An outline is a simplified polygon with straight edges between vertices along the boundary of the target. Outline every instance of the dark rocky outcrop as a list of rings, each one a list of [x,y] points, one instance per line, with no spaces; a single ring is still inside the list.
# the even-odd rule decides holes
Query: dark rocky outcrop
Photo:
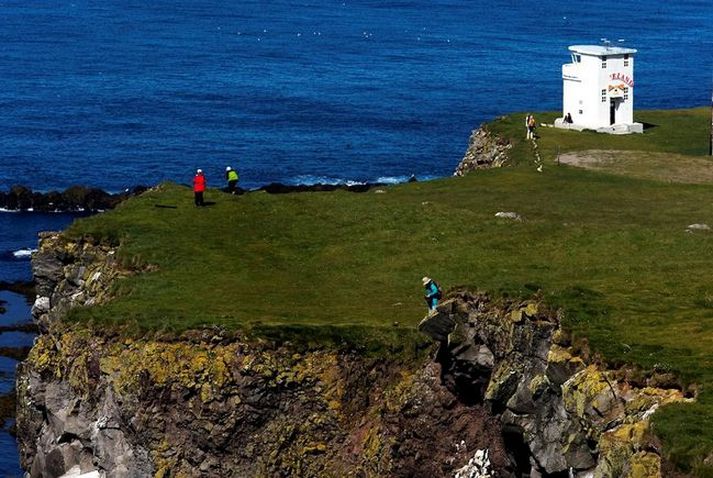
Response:
[[[100,189],[81,186],[73,186],[62,192],[52,191],[46,193],[34,192],[27,186],[12,186],[8,192],[0,192],[0,208],[8,210],[30,210],[44,212],[59,212],[82,211],[92,212],[111,209],[126,199],[144,192],[147,188],[143,186],[137,186],[117,194],[111,194]]]
[[[456,168],[453,176],[462,176],[471,171],[482,169],[501,167],[506,164],[509,159],[509,151],[512,146],[509,141],[493,133],[484,125],[471,133],[468,146],[463,158]]]
[[[591,361],[586,354],[576,354],[568,336],[560,327],[559,315],[536,299],[522,302],[490,300],[487,296],[462,291],[455,294],[421,322],[420,329],[442,343],[439,359],[443,365],[444,381],[465,402],[484,402],[500,421],[504,438],[521,473],[531,476],[614,477],[661,477],[661,458],[658,445],[649,430],[649,417],[660,405],[686,400],[680,388],[669,389],[632,385],[624,374]]]
[[[270,194],[281,194],[307,192],[327,192],[341,190],[358,193],[366,192],[375,187],[382,187],[386,185],[382,183],[339,184],[322,184],[300,185],[287,185],[280,183],[271,183],[256,189],[259,191],[264,191]]]

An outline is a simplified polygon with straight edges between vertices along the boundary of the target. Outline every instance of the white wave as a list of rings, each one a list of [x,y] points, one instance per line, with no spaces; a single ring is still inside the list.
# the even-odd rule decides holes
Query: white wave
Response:
[[[385,184],[398,184],[407,182],[411,176],[404,175],[402,176],[385,176],[379,177],[373,181],[376,183]]]
[[[310,175],[299,175],[288,180],[287,184],[292,185],[314,185],[318,184],[331,185],[341,185],[352,186],[365,184],[365,181],[360,181],[326,176]]]
[[[365,181],[317,175],[298,175],[286,181],[287,185],[314,185],[318,184],[333,185],[339,185],[352,186],[370,184],[399,184],[408,182],[414,176],[410,175],[386,176],[378,177],[372,180]],[[425,175],[414,177],[419,181],[424,181],[438,178],[439,176]]]
[[[13,256],[17,259],[23,259],[28,258],[33,254],[31,253],[37,252],[37,249],[33,249],[27,248],[26,249],[22,249],[12,252]]]
[[[440,178],[439,176],[429,175],[418,176],[414,175],[401,175],[399,176],[385,176],[379,177],[373,181],[374,183],[391,184],[399,184],[408,182],[412,177],[419,181],[426,181]]]

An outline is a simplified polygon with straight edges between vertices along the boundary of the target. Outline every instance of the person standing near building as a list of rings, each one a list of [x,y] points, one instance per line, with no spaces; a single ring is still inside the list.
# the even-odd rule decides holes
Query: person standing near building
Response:
[[[206,180],[202,169],[197,169],[196,173],[193,179],[193,185],[194,197],[195,205],[200,207],[204,206],[204,193],[206,186]]]
[[[236,194],[236,189],[239,178],[238,172],[229,166],[226,166],[226,179],[228,183],[228,192],[232,194]]]
[[[428,277],[422,277],[422,283],[425,290],[424,294],[424,298],[430,310],[434,310],[442,296],[441,290],[437,283],[432,279]]]
[[[529,115],[528,118],[528,139],[535,139],[535,133],[536,121],[533,115]]]

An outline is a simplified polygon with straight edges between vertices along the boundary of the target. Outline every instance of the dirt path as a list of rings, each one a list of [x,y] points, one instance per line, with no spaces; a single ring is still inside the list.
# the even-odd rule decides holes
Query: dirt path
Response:
[[[592,170],[609,172],[615,174],[647,179],[652,179],[669,182],[704,184],[713,183],[713,158],[705,156],[688,156],[670,153],[661,153],[637,151],[599,150],[587,150],[583,151],[562,154],[559,158],[560,163]]]

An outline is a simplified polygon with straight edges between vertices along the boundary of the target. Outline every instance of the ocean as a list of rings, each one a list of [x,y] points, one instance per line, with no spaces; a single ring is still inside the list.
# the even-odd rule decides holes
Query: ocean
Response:
[[[401,182],[413,174],[422,181],[451,174],[464,152],[470,131],[484,121],[512,111],[559,110],[561,102],[561,65],[569,61],[569,44],[597,44],[605,37],[615,44],[637,49],[635,108],[672,108],[708,105],[710,101],[713,69],[713,4],[709,0],[564,2],[469,1],[258,1],[178,0],[89,2],[85,1],[8,0],[0,3],[0,132],[0,191],[21,183],[43,192],[81,183],[115,192],[139,184],[151,185],[166,179],[188,184],[196,167],[206,171],[209,185],[222,186],[225,165],[239,169],[242,187],[254,187],[275,181],[291,184],[306,183]],[[36,231],[64,227],[72,216],[23,213],[0,213],[0,282],[29,279],[29,259],[12,253],[36,247]],[[13,440],[5,431],[0,436],[0,476],[20,476]],[[8,313],[27,317],[28,305],[10,293]],[[14,363],[1,362],[0,387],[5,391]],[[0,341],[25,343],[27,337],[5,335]]]

